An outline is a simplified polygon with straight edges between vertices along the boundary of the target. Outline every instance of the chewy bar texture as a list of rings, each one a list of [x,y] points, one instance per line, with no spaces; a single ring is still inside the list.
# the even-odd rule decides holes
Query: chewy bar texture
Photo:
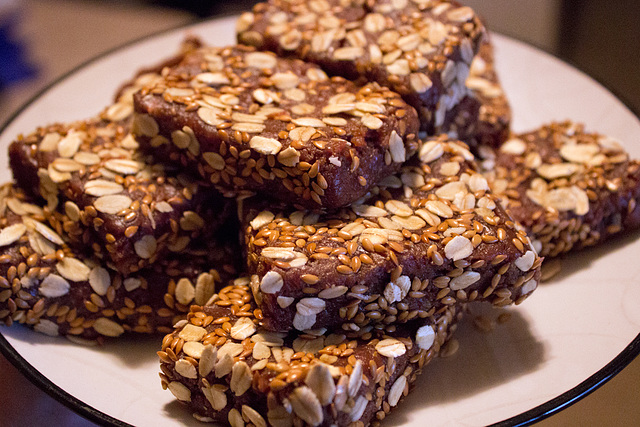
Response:
[[[262,328],[259,315],[247,279],[237,281],[214,296],[211,304],[203,307],[193,306],[187,321],[179,323],[174,333],[166,336],[160,353],[162,386],[170,390],[179,401],[189,406],[198,420],[218,422],[236,427],[245,425],[266,426],[295,426],[366,425],[383,419],[409,391],[410,386],[425,364],[435,357],[452,332],[460,315],[458,307],[447,307],[437,314],[389,332],[379,329],[348,334],[302,335],[273,333]]]
[[[487,41],[481,44],[479,53],[472,62],[469,76],[465,82],[469,93],[459,104],[447,113],[444,125],[435,131],[438,133],[446,133],[451,137],[464,141],[473,153],[482,155],[482,150],[487,148],[494,149],[499,147],[510,136],[511,110],[508,100],[498,78],[494,65],[493,46]]]
[[[352,80],[374,81],[398,93],[417,110],[421,120],[421,128],[430,134],[444,123],[445,114],[461,101],[466,92],[465,83],[471,62],[485,33],[484,27],[472,9],[452,1],[439,1],[385,0],[376,2],[331,0],[308,1],[304,0],[274,0],[254,6],[253,12],[242,14],[237,24],[239,42],[275,52],[279,55],[295,57],[318,64],[331,75],[340,75]]]
[[[220,239],[210,239],[202,249],[193,248],[131,275],[125,276],[104,267],[93,257],[74,251],[64,244],[64,234],[57,233],[45,220],[43,209],[29,201],[22,191],[10,185],[4,185],[0,190],[0,321],[8,326],[14,323],[24,324],[44,334],[102,342],[106,338],[119,336],[126,332],[149,333],[170,333],[177,321],[185,318],[191,304],[202,304],[208,300],[221,283],[225,283],[236,274],[236,263],[231,245]]]
[[[461,144],[442,137],[423,144],[418,159],[404,166],[399,173],[386,179],[371,191],[371,195],[350,207],[324,214],[283,208],[251,206],[252,199],[245,200],[242,208],[245,212],[243,224],[253,290],[262,311],[264,326],[275,331],[329,329],[357,330],[372,324],[396,324],[429,315],[442,307],[464,302],[484,300],[500,306],[523,301],[537,286],[541,261],[531,246],[527,235],[518,229],[488,189],[487,180],[475,170],[472,154]]]
[[[146,88],[134,96],[137,117],[134,122],[134,133],[144,149],[183,167],[191,168],[228,197],[255,192],[308,207],[337,207],[345,205],[362,196],[376,182],[399,169],[402,163],[414,153],[419,145],[416,136],[419,125],[415,111],[396,94],[375,84],[359,87],[340,77],[329,78],[317,66],[297,60],[282,59],[269,52],[258,52],[248,46],[205,48],[188,55],[179,65],[165,70],[163,82]]]
[[[149,161],[150,157],[142,154],[130,131],[130,111],[119,121],[120,110],[108,107],[100,117],[68,124],[56,124],[41,128],[28,135],[19,137],[9,148],[10,162],[14,177],[19,185],[48,201],[46,212],[52,215],[57,211],[64,213],[68,220],[64,225],[69,244],[76,249],[91,248],[96,254],[110,262],[110,266],[124,274],[129,274],[155,262],[170,251],[178,252],[187,247],[190,241],[201,233],[206,222],[209,231],[214,230],[232,210],[228,201],[210,192],[202,192],[193,178]],[[112,113],[118,117],[114,122]]]
[[[636,160],[631,160],[618,142],[609,137],[595,133],[586,132],[582,124],[568,122],[552,123],[531,132],[515,135],[499,148],[496,157],[484,163],[492,168],[485,174],[493,190],[502,200],[503,204],[514,219],[524,226],[541,256],[552,257],[574,250],[593,245],[623,230],[638,228],[640,224],[640,207],[637,202],[640,196],[640,163]]]

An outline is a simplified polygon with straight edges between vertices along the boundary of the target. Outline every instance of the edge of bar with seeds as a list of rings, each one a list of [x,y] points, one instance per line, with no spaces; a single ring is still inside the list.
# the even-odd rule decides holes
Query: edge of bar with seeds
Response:
[[[506,209],[527,231],[541,256],[552,257],[571,251],[594,245],[622,231],[640,227],[640,161],[631,160],[620,143],[605,135],[586,131],[584,125],[569,121],[550,123],[532,131],[514,135],[498,149],[496,155],[485,160],[483,164],[487,170],[485,174],[494,193],[501,198]]]
[[[466,83],[469,94],[455,107],[446,114],[445,123],[441,129],[437,129],[437,133],[447,133],[450,137],[462,140],[468,145],[473,153],[482,157],[482,153],[488,149],[496,149],[510,137],[511,110],[508,100],[500,82],[494,66],[494,58],[493,47],[488,39],[481,44],[479,53],[474,57]]]
[[[245,235],[249,272],[252,276],[252,289],[262,313],[264,327],[275,331],[330,329],[356,330],[374,324],[396,324],[431,315],[442,307],[464,302],[486,300],[498,306],[522,302],[538,285],[541,261],[525,232],[519,229],[490,190],[486,179],[477,171],[472,155],[463,144],[443,137],[424,143],[416,160],[407,163],[399,173],[384,180],[369,195],[350,207],[326,213],[274,207],[259,200],[248,199],[241,202],[241,222]]]
[[[64,242],[64,233],[54,224],[47,222],[42,208],[32,203],[22,190],[9,183],[0,187],[0,321],[6,325],[24,324],[39,332],[54,336],[66,336],[76,342],[85,343],[92,341],[103,342],[105,338],[118,337],[126,332],[149,333],[169,333],[177,321],[184,319],[192,303],[202,304],[208,300],[221,283],[226,283],[237,271],[234,247],[222,238],[210,239],[200,247],[194,246],[169,260],[163,260],[132,275],[125,276],[106,268],[93,256],[72,250]]]
[[[156,163],[139,151],[138,144],[130,133],[131,111],[123,101],[106,109],[99,117],[67,124],[55,124],[40,128],[28,135],[21,135],[9,147],[10,164],[16,181],[20,186],[47,201],[46,215],[55,215],[56,210],[64,212],[68,220],[64,225],[68,243],[78,249],[90,248],[99,256],[110,262],[110,266],[125,274],[135,272],[161,258],[169,251],[178,252],[186,248],[191,240],[200,234],[206,221],[211,230],[220,225],[231,210],[228,202],[211,191],[202,191],[194,178]],[[123,105],[122,109],[113,106]]]
[[[254,6],[253,11],[242,14],[237,23],[237,37],[239,42],[265,50],[274,51],[279,55],[299,58],[320,65],[329,75],[339,75],[351,80],[374,81],[398,93],[419,112],[422,129],[433,135],[435,127],[443,126],[446,112],[459,103],[466,93],[465,84],[471,62],[485,34],[485,28],[473,10],[454,1],[444,0],[385,0],[370,2],[355,0],[348,1],[334,0],[271,0]]]
[[[173,333],[166,336],[159,352],[162,387],[170,390],[177,400],[191,409],[198,420],[224,423],[236,427],[249,423],[257,426],[326,425],[369,425],[371,421],[382,420],[405,395],[424,365],[434,358],[454,330],[461,314],[459,306],[444,307],[439,313],[398,328],[362,330],[353,334],[333,333],[314,335],[280,334],[267,331],[262,327],[260,313],[253,299],[248,278],[240,278],[216,294],[205,307],[193,306],[186,321],[180,322]]]
[[[418,148],[417,132],[419,126],[415,111],[396,94],[376,84],[360,87],[340,77],[330,78],[317,66],[296,60],[278,58],[271,52],[258,52],[246,46],[204,48],[187,55],[178,66],[164,69],[162,82],[145,88],[134,97],[136,111],[133,132],[144,149],[183,167],[192,167],[208,182],[228,197],[254,192],[310,207],[336,207],[346,205],[360,197],[379,180],[397,170]]]
[[[113,105],[110,107],[112,111],[122,111],[122,117],[130,116],[133,112],[133,94],[143,87],[152,83],[153,81],[161,78],[160,74],[164,68],[176,65],[183,59],[185,55],[198,49],[205,45],[203,41],[198,36],[192,35],[186,35],[182,41],[176,54],[156,64],[138,69],[134,77],[122,84],[115,93]],[[115,115],[107,113],[114,121]]]

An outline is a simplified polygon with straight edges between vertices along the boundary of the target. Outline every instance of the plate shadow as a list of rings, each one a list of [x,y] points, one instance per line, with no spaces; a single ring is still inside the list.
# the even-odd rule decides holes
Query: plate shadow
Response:
[[[414,389],[400,404],[400,410],[393,411],[384,421],[385,426],[399,426],[408,424],[410,414],[422,408],[460,400],[505,383],[516,381],[520,377],[537,369],[545,360],[545,346],[531,334],[527,320],[515,309],[496,309],[486,304],[478,304],[470,307],[469,311],[460,323],[454,337],[459,343],[459,350],[450,357],[436,359],[426,366],[414,385]],[[481,331],[474,324],[474,319],[479,316],[484,319],[489,319],[495,327],[490,331]],[[503,323],[495,321],[502,313],[508,313],[510,319]]]

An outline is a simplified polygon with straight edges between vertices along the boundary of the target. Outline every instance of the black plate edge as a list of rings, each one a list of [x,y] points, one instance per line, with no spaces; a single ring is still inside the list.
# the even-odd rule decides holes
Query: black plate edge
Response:
[[[506,427],[527,426],[543,420],[571,406],[602,386],[632,362],[640,353],[640,333],[635,339],[622,350],[613,360],[575,387],[548,401],[518,415],[490,425],[490,427]],[[104,426],[125,427],[134,427],[129,424],[116,419],[88,405],[57,386],[26,361],[0,333],[0,352],[31,382],[66,407],[93,422]],[[0,126],[0,134],[27,108],[50,89],[74,73],[117,51],[148,39],[212,20],[227,18],[235,14],[220,14],[216,16],[200,19],[140,37],[115,47],[95,56],[63,74],[46,85],[6,119]],[[583,71],[572,61],[534,45],[520,40],[512,36],[501,36],[535,48],[571,66],[599,84],[611,93],[639,119],[640,113],[633,108],[627,97],[612,89],[601,81]]]
[[[546,402],[520,414],[502,421],[492,424],[487,427],[514,427],[527,426],[541,421],[571,406],[586,397],[606,383],[621,371],[640,355],[640,332],[613,360],[579,384],[556,397]],[[613,89],[598,78],[586,73],[574,61],[535,45],[519,40],[515,37],[501,34],[501,36],[515,40],[525,45],[531,46],[540,51],[565,63],[600,85],[616,97],[636,118],[640,120],[640,112],[633,107],[628,97]],[[597,128],[592,130],[597,132]]]
[[[599,388],[620,372],[634,360],[640,353],[640,333],[632,342],[610,362],[591,376],[573,388],[550,400],[521,414],[491,425],[491,427],[498,427],[527,426],[543,420],[571,406],[584,398]]]

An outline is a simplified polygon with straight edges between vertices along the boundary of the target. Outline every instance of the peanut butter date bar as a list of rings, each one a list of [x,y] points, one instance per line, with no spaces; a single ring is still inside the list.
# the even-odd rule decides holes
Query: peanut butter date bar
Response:
[[[211,304],[203,307],[193,306],[187,320],[179,323],[176,330],[165,338],[160,352],[162,386],[169,389],[179,401],[188,406],[198,420],[218,422],[231,425],[281,426],[302,425],[319,426],[342,425],[366,425],[383,419],[397,405],[425,364],[438,354],[439,350],[454,330],[460,313],[458,307],[445,307],[441,312],[389,332],[382,329],[362,330],[355,334],[288,335],[269,332],[261,326],[260,311],[255,305],[247,278],[235,282],[213,297]]]
[[[516,221],[526,228],[541,256],[552,257],[574,250],[593,245],[624,230],[637,228],[640,224],[640,210],[637,203],[640,193],[640,163],[636,160],[631,160],[620,144],[606,136],[585,131],[583,124],[568,122],[552,123],[533,131],[514,136],[502,145],[494,159],[484,162],[492,168],[485,173],[493,190],[502,200],[506,208]]]
[[[379,180],[399,169],[402,163],[416,151],[418,123],[415,111],[396,94],[376,84],[359,87],[340,77],[329,78],[318,67],[295,60],[278,59],[273,53],[256,51],[248,46],[205,48],[187,56],[179,65],[165,70],[162,82],[145,88],[134,97],[137,116],[134,122],[134,133],[144,149],[181,166],[191,168],[228,197],[255,191],[280,200],[295,201],[308,207],[336,207],[346,205],[360,197]]]
[[[64,242],[64,235],[58,227],[47,222],[42,208],[30,202],[22,191],[8,184],[0,188],[0,321],[9,327],[14,323],[24,324],[40,332],[55,336],[65,336],[101,342],[107,337],[118,337],[126,332],[147,333],[167,333],[173,330],[175,322],[185,318],[191,304],[207,302],[220,283],[225,283],[236,274],[237,262],[234,257],[233,245],[219,239],[209,239],[206,246],[190,249],[131,275],[125,276],[104,267],[95,257],[70,249]]]
[[[351,80],[375,81],[398,93],[419,112],[422,128],[431,134],[444,123],[445,115],[465,96],[465,83],[472,59],[485,32],[484,27],[472,9],[451,1],[436,1],[384,0],[375,2],[330,0],[307,1],[303,0],[272,0],[256,5],[252,11],[241,15],[237,24],[238,40],[262,50],[274,51],[279,55],[299,58],[319,65],[331,75],[339,75]]]
[[[94,252],[123,274],[129,274],[155,262],[170,251],[179,252],[188,246],[191,239],[199,236],[206,221],[210,231],[215,230],[231,210],[228,201],[210,192],[202,192],[193,178],[153,162],[139,151],[138,144],[129,131],[131,118],[123,100],[123,109],[107,108],[100,117],[68,124],[56,124],[38,129],[31,134],[19,137],[9,148],[10,162],[14,177],[20,186],[47,201],[46,215],[54,215],[57,211],[65,213],[68,220],[64,226],[68,243],[76,249],[92,248]],[[128,113],[121,117],[123,111]]]
[[[479,53],[472,62],[469,76],[465,82],[469,93],[459,104],[447,113],[444,125],[435,132],[440,133],[446,133],[450,136],[461,140],[468,144],[474,154],[482,153],[485,148],[496,149],[510,136],[511,111],[510,105],[498,78],[494,65],[493,46],[487,41],[481,44]]]
[[[252,288],[262,313],[265,328],[277,331],[342,328],[346,330],[356,330],[374,324],[396,324],[427,316],[442,307],[464,302],[484,300],[500,306],[523,301],[537,286],[541,261],[531,246],[527,235],[518,229],[491,193],[484,177],[476,171],[473,157],[464,144],[441,137],[423,144],[417,159],[405,165],[399,173],[385,180],[372,190],[370,195],[347,208],[327,213],[271,207],[248,199],[243,202],[245,236],[249,271],[252,275]]]

